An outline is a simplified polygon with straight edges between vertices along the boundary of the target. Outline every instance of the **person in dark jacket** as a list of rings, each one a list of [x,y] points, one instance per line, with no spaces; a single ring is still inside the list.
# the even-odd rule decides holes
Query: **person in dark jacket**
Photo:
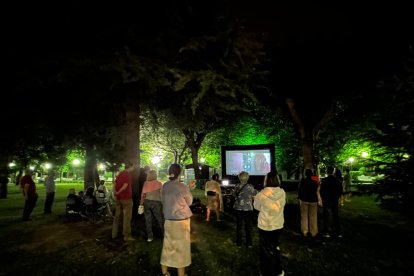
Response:
[[[311,236],[314,237],[318,234],[318,229],[317,216],[319,196],[319,184],[312,178],[313,174],[312,169],[305,169],[305,178],[302,179],[299,185],[298,197],[300,201],[301,223],[301,230],[304,237],[310,232]]]
[[[331,166],[328,166],[327,170],[328,176],[322,180],[321,184],[320,193],[322,199],[323,209],[323,223],[324,237],[330,237],[331,229],[333,235],[340,238],[342,237],[340,221],[338,207],[339,203],[339,199],[342,194],[342,184],[333,174],[335,169]]]

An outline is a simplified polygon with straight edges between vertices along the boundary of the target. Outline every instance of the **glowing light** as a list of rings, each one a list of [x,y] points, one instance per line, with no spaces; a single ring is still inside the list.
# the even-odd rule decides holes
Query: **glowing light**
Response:
[[[12,168],[16,166],[16,164],[12,162],[10,164],[9,162],[9,167]]]
[[[76,159],[73,160],[73,165],[77,166],[78,165],[80,164],[80,160]]]
[[[160,163],[161,159],[160,160],[160,156],[157,155],[153,157],[152,158],[151,160],[152,164],[156,165]]]
[[[200,162],[203,163],[205,163],[205,158],[200,158]]]
[[[49,163],[45,163],[45,168],[47,169],[49,169],[53,166]]]
[[[347,160],[351,163],[352,163],[356,160],[352,157],[351,157]]]
[[[106,170],[104,169],[106,168],[104,164],[98,164],[98,169],[102,170]]]
[[[35,168],[35,166],[30,166],[29,168],[30,170],[34,170]]]
[[[362,152],[361,156],[364,158],[368,157],[369,154],[366,152]]]
[[[229,185],[229,180],[222,180],[222,185],[225,186]]]

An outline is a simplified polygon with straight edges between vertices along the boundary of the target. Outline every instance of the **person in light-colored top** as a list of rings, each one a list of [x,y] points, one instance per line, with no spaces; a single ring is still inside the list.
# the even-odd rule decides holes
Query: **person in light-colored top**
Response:
[[[52,171],[48,173],[48,174],[45,178],[45,182],[44,184],[46,192],[46,197],[44,205],[44,212],[45,214],[49,214],[52,213],[52,205],[54,201],[55,194],[56,188],[54,177],[55,177],[55,173]]]
[[[161,196],[162,184],[161,182],[157,180],[157,174],[155,170],[150,170],[147,174],[147,179],[144,184],[141,196],[140,206],[143,206],[146,225],[147,237],[148,237],[147,241],[150,242],[153,240],[154,236],[152,228],[154,218],[158,225],[162,234],[164,231],[164,220],[162,210]]]
[[[163,212],[165,220],[164,227],[164,237],[160,263],[163,275],[169,275],[168,271],[168,267],[172,267],[177,268],[177,272],[179,276],[185,275],[185,268],[191,264],[190,222],[190,217],[193,215],[189,206],[192,204],[193,198],[191,191],[195,186],[195,182],[193,181],[187,186],[179,181],[181,173],[181,166],[178,164],[172,164],[169,168],[169,177],[170,181],[166,182],[163,186],[162,193],[162,198]]]
[[[279,245],[280,241],[280,237],[284,224],[284,217],[283,213],[286,202],[286,193],[280,186],[280,181],[277,172],[270,172],[266,175],[265,182],[265,188],[256,195],[254,202],[254,208],[259,211],[258,226],[260,245],[260,265],[261,275],[285,275],[281,265],[280,253],[280,249]]]
[[[217,221],[221,221],[220,218],[220,211],[222,211],[223,207],[222,195],[221,190],[220,184],[217,182],[219,177],[218,173],[212,176],[212,180],[208,181],[205,186],[205,196],[206,196],[208,200],[207,205],[206,217],[206,221],[210,221],[210,216],[211,210],[215,211]]]

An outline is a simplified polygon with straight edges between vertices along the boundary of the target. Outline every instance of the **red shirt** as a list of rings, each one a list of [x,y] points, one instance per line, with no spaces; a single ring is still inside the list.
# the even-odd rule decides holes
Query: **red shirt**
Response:
[[[119,192],[116,196],[118,200],[125,200],[132,199],[132,184],[131,177],[130,173],[126,170],[120,172],[115,181],[115,190],[116,192],[120,190],[124,183],[126,183],[128,184],[127,188],[120,193]]]
[[[20,183],[21,188],[24,189],[24,186],[27,184],[29,184],[28,195],[29,198],[32,198],[36,196],[37,195],[36,191],[36,187],[34,181],[33,181],[31,176],[30,175],[26,175],[21,178]]]

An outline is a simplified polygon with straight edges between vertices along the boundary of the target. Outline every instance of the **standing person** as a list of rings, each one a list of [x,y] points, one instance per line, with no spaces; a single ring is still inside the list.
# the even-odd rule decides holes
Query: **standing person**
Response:
[[[55,173],[52,171],[48,173],[48,174],[45,178],[45,182],[44,184],[46,192],[46,197],[44,207],[44,212],[45,214],[49,214],[52,213],[52,209],[51,208],[54,201],[55,193],[56,189],[55,182]]]
[[[280,237],[284,224],[284,215],[283,213],[286,202],[286,195],[284,190],[280,186],[280,181],[276,172],[269,172],[265,178],[265,188],[256,195],[254,202],[254,208],[259,211],[258,224],[260,247],[260,265],[261,275],[265,276],[269,275],[285,275],[281,265],[280,253],[280,249],[279,245],[280,241]]]
[[[178,164],[172,164],[169,168],[169,181],[163,185],[162,194],[162,202],[165,221],[164,228],[164,237],[160,263],[163,275],[168,276],[168,267],[172,267],[177,268],[178,275],[181,276],[185,275],[185,268],[191,264],[190,224],[190,218],[192,214],[189,206],[192,204],[193,198],[190,190],[195,187],[195,182],[191,182],[188,186],[180,182],[181,166]]]
[[[123,171],[118,174],[115,181],[114,193],[116,197],[116,209],[113,223],[112,232],[112,238],[114,239],[118,237],[119,220],[122,212],[123,218],[123,237],[124,241],[131,241],[136,240],[131,237],[131,225],[132,203],[132,186],[131,173],[134,168],[132,163],[127,162]]]
[[[241,171],[238,176],[241,183],[236,184],[234,191],[235,202],[233,207],[235,212],[236,220],[237,223],[236,228],[236,242],[237,246],[242,246],[243,230],[246,241],[246,246],[251,249],[252,245],[252,235],[251,237],[253,214],[253,204],[252,202],[257,192],[252,185],[248,183],[249,175],[246,171]]]
[[[342,193],[339,200],[339,204],[342,206],[344,205],[343,202],[343,189],[344,185],[343,182],[343,178],[342,173],[340,169],[336,168],[334,172],[335,177],[341,182],[341,187],[342,187],[341,189]]]
[[[212,180],[208,181],[205,186],[205,196],[206,196],[208,200],[207,204],[206,219],[207,223],[210,219],[210,216],[211,210],[215,211],[217,221],[221,221],[220,218],[220,211],[222,211],[223,205],[221,189],[220,184],[217,182],[219,178],[219,176],[217,173],[212,176]]]
[[[7,198],[8,190],[7,183],[8,185],[9,181],[8,176],[6,172],[0,172],[0,198]]]
[[[144,168],[135,169],[132,176],[133,178],[133,185],[132,189],[133,195],[133,205],[131,221],[132,224],[135,224],[138,217],[138,210],[140,203],[142,192],[143,186],[147,179],[147,173],[149,172],[150,168],[149,166],[145,166]]]
[[[147,242],[151,242],[154,238],[152,227],[154,218],[158,225],[161,233],[164,233],[164,219],[163,215],[161,199],[162,183],[157,180],[157,174],[155,170],[150,170],[147,175],[147,179],[144,184],[141,197],[140,206],[144,206],[144,213],[146,226],[147,236],[148,237]]]
[[[343,179],[343,193],[344,193],[341,198],[343,206],[345,200],[347,202],[351,201],[350,199],[351,195],[351,191],[352,179],[349,168],[346,168],[345,172],[346,172]]]
[[[310,232],[311,236],[314,237],[318,234],[317,211],[318,211],[318,202],[320,202],[319,188],[319,184],[313,179],[313,173],[311,169],[305,169],[305,177],[300,182],[298,192],[298,197],[300,201],[301,225],[301,230],[304,237]]]
[[[332,227],[333,235],[340,238],[342,237],[338,206],[339,204],[339,199],[342,193],[342,184],[333,174],[335,169],[331,166],[328,166],[327,170],[328,176],[322,179],[321,184],[320,190],[320,194],[322,199],[323,211],[323,223],[324,237],[331,237],[330,231],[331,225]]]
[[[33,172],[33,171],[28,169],[27,171],[26,169],[26,173],[20,180],[20,184],[23,195],[25,199],[25,203],[24,207],[22,220],[27,221],[31,220],[30,216],[37,202],[38,196],[35,183],[32,178]]]

